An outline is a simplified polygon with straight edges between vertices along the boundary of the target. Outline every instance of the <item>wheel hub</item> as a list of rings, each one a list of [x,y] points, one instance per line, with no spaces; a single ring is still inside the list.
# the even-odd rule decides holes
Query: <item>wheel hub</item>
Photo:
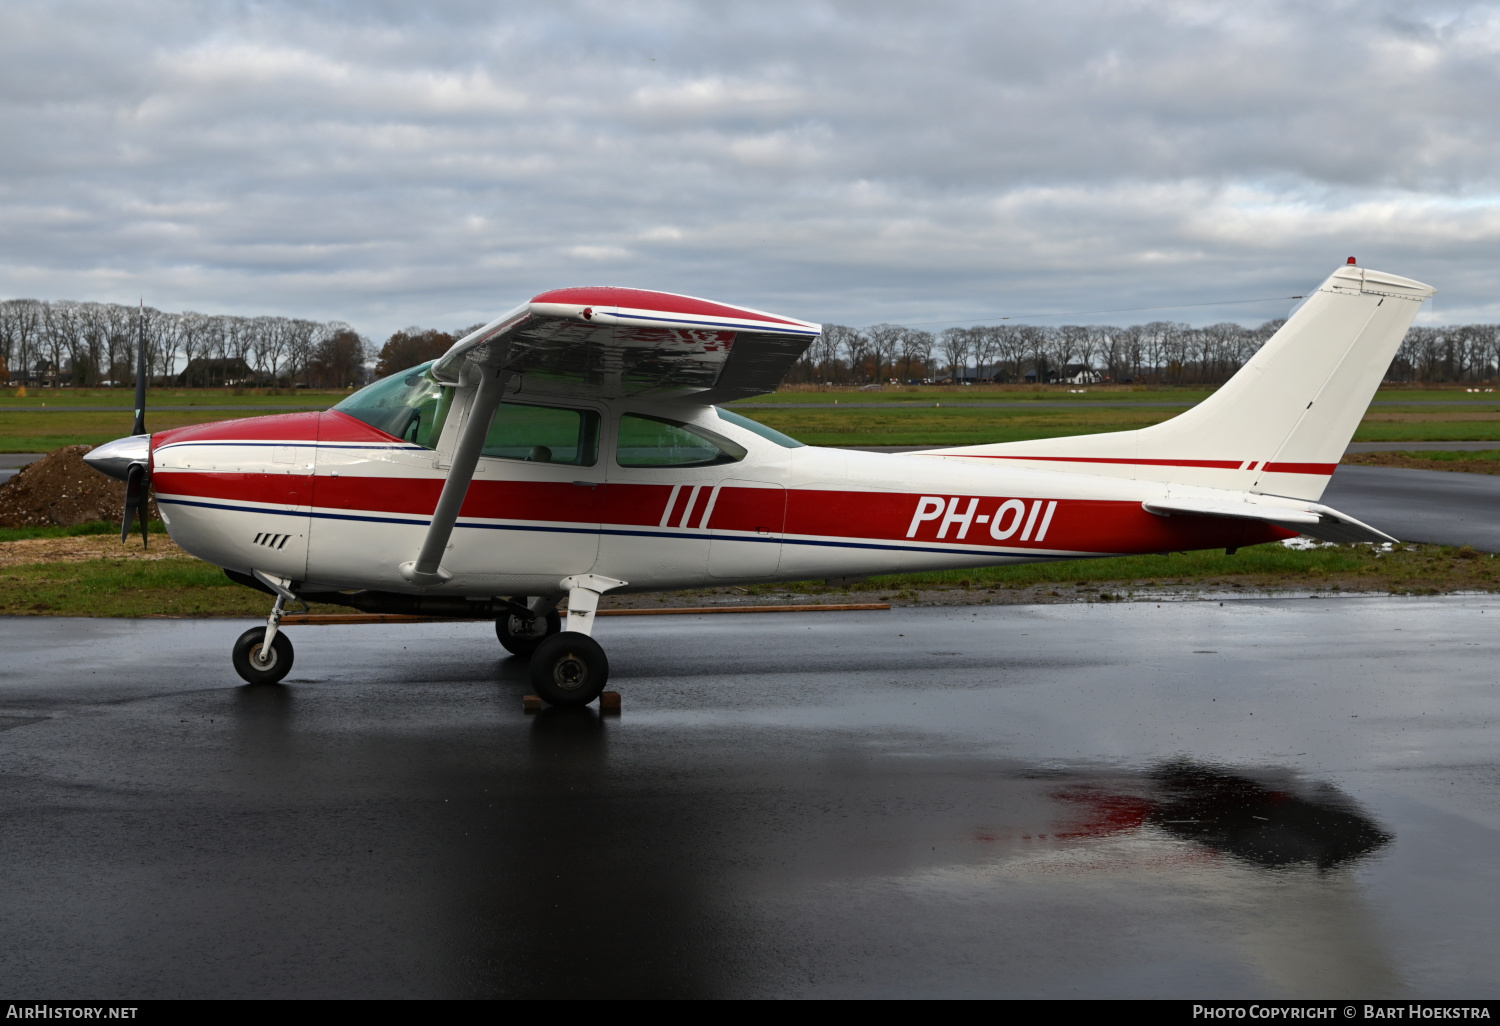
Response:
[[[512,637],[523,638],[539,638],[546,635],[546,622],[544,617],[536,616],[528,619],[514,614],[508,620],[507,628]]]
[[[268,670],[275,666],[277,656],[273,648],[266,656],[263,644],[254,646],[250,651],[249,658],[251,665],[260,670]]]
[[[586,664],[574,654],[568,653],[556,662],[553,668],[553,680],[559,688],[570,691],[578,690],[586,683],[588,672]]]

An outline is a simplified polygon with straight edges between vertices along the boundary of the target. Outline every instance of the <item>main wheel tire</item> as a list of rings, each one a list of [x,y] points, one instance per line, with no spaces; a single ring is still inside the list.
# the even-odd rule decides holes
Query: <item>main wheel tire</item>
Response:
[[[265,632],[265,627],[255,627],[243,633],[235,643],[232,652],[232,662],[237,673],[248,683],[257,685],[278,683],[288,674],[293,664],[293,646],[286,634],[279,631],[273,638],[269,655],[262,659],[262,648]]]
[[[542,641],[532,656],[530,667],[531,681],[539,697],[552,706],[583,706],[599,697],[607,682],[609,670],[607,658],[601,646],[589,636],[578,632],[567,631],[558,633]]]
[[[561,631],[561,622],[559,613],[554,609],[544,616],[535,616],[529,620],[516,613],[504,613],[496,619],[495,627],[497,636],[502,646],[511,653],[523,657],[530,657],[543,641]]]

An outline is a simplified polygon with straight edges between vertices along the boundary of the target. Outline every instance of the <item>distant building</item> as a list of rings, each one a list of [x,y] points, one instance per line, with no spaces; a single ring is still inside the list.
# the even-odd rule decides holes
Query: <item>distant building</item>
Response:
[[[1102,373],[1087,364],[1068,364],[1060,372],[1054,369],[1047,369],[1043,381],[1050,384],[1062,383],[1071,384],[1098,384],[1104,379]],[[1024,379],[1028,384],[1037,383],[1037,374],[1034,369],[1026,372]]]
[[[72,382],[71,361],[67,361],[60,374],[56,364],[49,360],[39,359],[30,367],[20,366],[10,373],[10,384],[17,384],[30,387],[59,387]]]
[[[1097,384],[1103,380],[1102,374],[1094,368],[1086,364],[1069,364],[1064,369],[1059,379],[1062,382],[1072,384]]]
[[[177,379],[177,385],[205,387],[251,385],[256,384],[256,374],[243,358],[227,358],[223,359],[196,359],[191,361]]]

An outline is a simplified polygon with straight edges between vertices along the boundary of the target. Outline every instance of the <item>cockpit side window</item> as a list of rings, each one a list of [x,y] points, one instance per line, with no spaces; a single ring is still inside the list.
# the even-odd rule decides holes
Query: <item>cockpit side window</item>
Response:
[[[333,408],[389,434],[425,448],[435,448],[452,401],[453,389],[441,386],[431,375],[431,361],[379,380],[343,400]]]
[[[500,404],[482,450],[489,457],[592,467],[598,461],[600,416],[595,411],[508,403]],[[334,408],[398,438],[429,449],[436,448],[456,390],[441,385],[431,376],[431,361],[377,381],[337,404]]]
[[[745,458],[748,450],[724,437],[699,427],[662,418],[627,413],[620,417],[616,462],[623,467],[701,467],[739,462]]]

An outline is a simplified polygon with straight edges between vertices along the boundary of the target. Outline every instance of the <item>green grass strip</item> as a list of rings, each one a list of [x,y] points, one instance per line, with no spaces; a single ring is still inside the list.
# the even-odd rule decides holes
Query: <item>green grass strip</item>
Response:
[[[43,538],[59,538],[83,536],[119,534],[121,524],[104,521],[97,521],[69,526],[33,526],[17,528],[0,528],[0,543]],[[149,521],[149,531],[152,536],[166,536],[165,525],[159,520]],[[132,535],[137,533],[139,525],[132,523]]]

